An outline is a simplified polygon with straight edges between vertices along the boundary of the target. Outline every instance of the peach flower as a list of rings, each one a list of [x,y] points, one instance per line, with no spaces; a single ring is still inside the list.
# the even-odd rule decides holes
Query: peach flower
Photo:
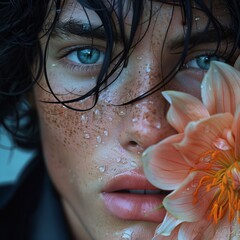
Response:
[[[178,134],[169,137],[147,149],[143,154],[144,171],[149,181],[160,189],[172,192],[164,198],[163,205],[167,212],[164,220],[156,230],[154,240],[170,239],[195,240],[213,240],[240,239],[240,103],[240,72],[225,63],[217,62],[212,62],[209,70],[202,81],[201,90],[202,101],[186,93],[174,91],[166,91],[162,94],[171,105],[167,115],[168,122],[177,130]]]

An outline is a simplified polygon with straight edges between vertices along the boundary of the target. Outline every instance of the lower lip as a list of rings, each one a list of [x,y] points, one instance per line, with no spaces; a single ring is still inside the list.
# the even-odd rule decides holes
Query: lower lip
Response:
[[[166,212],[163,208],[159,209],[162,203],[162,201],[165,195],[156,194],[143,195],[139,194],[121,193],[103,193],[103,198],[106,208],[115,216],[122,219],[127,220],[146,221],[155,222],[159,223],[162,222],[165,216]]]

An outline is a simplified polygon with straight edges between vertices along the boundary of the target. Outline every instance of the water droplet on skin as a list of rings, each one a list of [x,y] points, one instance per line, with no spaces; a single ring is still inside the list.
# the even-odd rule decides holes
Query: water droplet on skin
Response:
[[[132,239],[133,231],[128,229],[124,231],[121,237],[121,239],[127,240],[131,240]]]
[[[119,114],[121,116],[125,116],[127,114],[123,111],[120,111]]]
[[[113,119],[112,118],[112,117],[109,117],[108,119],[111,123]]]
[[[103,141],[102,140],[100,136],[98,136],[97,135],[96,140],[99,144]]]
[[[106,171],[106,166],[100,166],[99,169],[100,172],[103,173]]]
[[[133,118],[132,121],[133,122],[137,122],[137,118]]]
[[[120,163],[125,164],[127,163],[127,161],[123,159],[122,159]]]
[[[122,164],[126,164],[128,162],[126,160],[121,158],[117,158],[117,162]]]
[[[90,139],[90,134],[86,133],[84,136],[85,139]]]
[[[82,124],[86,124],[87,122],[87,118],[84,114],[83,116],[82,114],[81,119]]]
[[[137,57],[137,60],[142,60],[142,57]]]
[[[136,108],[141,108],[141,105],[140,104],[136,104]]]
[[[151,70],[150,64],[147,64],[146,69],[146,73],[149,73]]]
[[[58,65],[55,63],[50,66],[55,67]]]
[[[161,124],[160,123],[156,123],[155,126],[156,129],[160,129],[161,128]]]
[[[104,130],[104,135],[107,136],[108,136],[108,131],[106,130]]]
[[[100,119],[101,118],[101,114],[99,110],[100,109],[96,109],[94,112],[94,118],[96,119]]]
[[[200,20],[200,17],[194,17],[196,18],[193,20],[198,21]]]
[[[137,167],[137,163],[135,161],[131,161],[130,164],[131,166],[136,168]]]
[[[109,97],[106,99],[105,100],[106,103],[110,103],[111,102],[111,98]]]

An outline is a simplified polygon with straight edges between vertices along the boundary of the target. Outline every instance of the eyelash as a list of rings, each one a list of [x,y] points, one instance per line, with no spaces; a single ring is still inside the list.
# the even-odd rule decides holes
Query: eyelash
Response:
[[[78,73],[87,74],[87,75],[91,74],[91,76],[96,76],[99,72],[102,65],[102,63],[104,59],[104,50],[100,50],[99,48],[87,45],[85,46],[70,48],[69,48],[62,50],[63,53],[58,58],[59,61],[63,63],[61,64],[67,69],[74,73]],[[75,52],[78,51],[85,50],[87,49],[95,49],[99,51],[101,55],[102,61],[100,64],[95,63],[93,64],[86,64],[76,63],[66,58]],[[202,71],[206,71],[209,69],[204,69],[199,66],[195,67],[189,66],[193,64],[198,65],[197,60],[198,59],[202,57],[211,58],[215,57],[217,62],[218,61],[226,62],[226,60],[220,53],[219,55],[212,52],[205,52],[207,53],[202,53],[193,57],[185,63],[183,65],[180,70],[184,70],[191,69]],[[211,59],[210,62],[212,61]]]
[[[219,61],[226,62],[226,58],[223,56],[222,55],[210,52],[205,52],[207,53],[202,53],[199,55],[197,55],[193,57],[189,60],[185,61],[186,63],[185,62],[181,68],[181,70],[192,69],[204,71],[206,71],[209,69],[204,69],[199,67],[201,66],[195,67],[191,67],[191,62],[193,65],[193,61],[196,61],[195,65],[199,64],[198,62],[197,64],[197,59],[202,58],[200,57],[205,57],[210,59],[211,58],[216,58],[216,60],[210,60],[210,62],[213,61]]]
[[[104,56],[104,51],[99,49],[99,48],[87,45],[85,46],[68,48],[64,49],[61,51],[61,55],[57,57],[58,61],[67,69],[75,73],[91,74],[94,75],[98,73],[99,72],[102,65],[103,60]],[[75,52],[83,50],[87,50],[89,49],[98,50],[101,55],[102,61],[101,63],[86,64],[82,63],[77,63],[67,58],[68,57]]]

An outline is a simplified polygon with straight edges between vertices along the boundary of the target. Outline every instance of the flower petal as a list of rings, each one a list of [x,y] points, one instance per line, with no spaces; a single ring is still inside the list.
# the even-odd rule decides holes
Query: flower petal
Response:
[[[206,213],[216,191],[214,187],[209,191],[207,192],[205,187],[201,187],[197,189],[199,183],[202,177],[206,175],[204,172],[193,172],[189,174],[189,175],[178,189],[173,192],[165,197],[163,201],[163,204],[167,211],[171,213],[175,218],[180,219],[187,222],[193,222],[201,220]],[[195,194],[197,190],[197,197]]]
[[[189,173],[189,165],[185,161],[180,153],[174,148],[173,144],[178,143],[182,140],[183,136],[182,134],[178,134],[169,137],[157,144],[150,147],[143,153],[143,157],[142,159],[144,168],[144,172],[146,176],[151,183],[157,187],[161,189],[170,190],[176,189],[182,182]]]
[[[181,92],[175,91],[165,91],[161,93],[165,98],[171,105],[167,114],[167,119],[170,125],[174,128],[180,133],[182,133],[187,124],[191,121],[195,121],[206,117],[209,117],[209,114],[206,108],[199,99],[196,98],[189,94]]]
[[[212,240],[215,232],[215,226],[213,226],[213,224],[206,219],[204,219],[202,220],[197,222],[189,223],[182,223],[179,230],[178,239],[183,239],[206,240]]]
[[[171,215],[171,214],[167,212],[165,217],[163,221],[157,228],[155,232],[155,235],[169,236],[176,227],[183,222],[182,220],[178,219],[177,219]]]
[[[240,106],[239,104],[235,113],[233,123],[232,130],[235,140],[235,155],[236,159],[240,159]]]
[[[230,225],[228,220],[226,224],[227,225],[228,223],[230,227],[229,228],[230,234],[230,238],[228,239],[235,240],[239,240],[240,238],[240,225],[238,221],[238,220],[237,216],[233,221],[232,224],[231,223]],[[226,225],[225,227],[225,228],[227,227]],[[215,238],[214,240],[216,240]],[[226,217],[227,219],[227,216]]]
[[[170,236],[166,236],[160,235],[159,234],[154,236],[152,239],[153,240],[187,240],[185,239],[178,239],[178,233],[180,225],[179,227],[179,225],[172,231]]]
[[[228,215],[226,214],[222,220],[218,223],[216,227],[216,231],[214,237],[213,236],[212,240],[222,240],[229,239],[233,239],[235,238],[230,238],[231,234],[231,224],[228,219]]]
[[[224,129],[228,129],[232,127],[233,116],[229,113],[223,113],[221,114],[215,114],[208,118],[197,122],[193,122],[189,123],[185,130],[185,135],[181,143],[176,144],[176,148],[181,152],[188,162],[192,167],[196,167],[197,164],[204,164],[204,157],[206,152],[210,150],[216,150],[216,141],[222,137],[223,131]],[[197,166],[200,167],[200,165]]]
[[[202,86],[201,90],[202,100],[204,104],[207,108],[210,114],[220,113],[225,112],[229,112],[234,114],[236,107],[240,102],[240,72],[231,66],[222,62],[212,61],[210,68],[206,74],[202,82]]]

